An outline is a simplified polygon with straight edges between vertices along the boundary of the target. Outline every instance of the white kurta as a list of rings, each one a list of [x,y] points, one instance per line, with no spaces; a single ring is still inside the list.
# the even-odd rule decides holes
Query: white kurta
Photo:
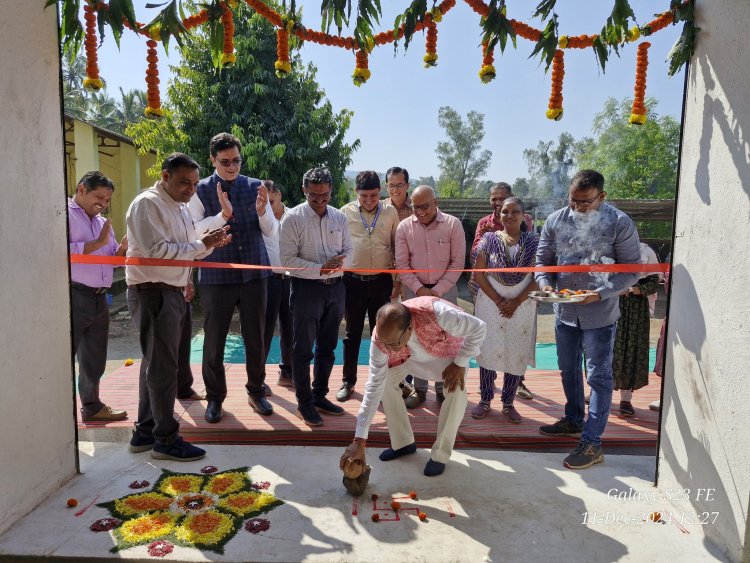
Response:
[[[524,375],[528,365],[535,366],[536,322],[537,305],[535,301],[528,299],[519,306],[511,318],[502,317],[496,304],[480,289],[477,294],[475,315],[487,324],[487,335],[481,347],[477,362],[481,367],[501,373],[510,373],[516,375]],[[504,286],[489,275],[485,277],[501,297],[508,298],[515,298],[533,281],[530,273],[521,282],[513,286]]]

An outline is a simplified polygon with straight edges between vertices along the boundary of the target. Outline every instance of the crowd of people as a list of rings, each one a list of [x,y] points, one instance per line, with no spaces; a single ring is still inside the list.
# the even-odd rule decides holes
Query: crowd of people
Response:
[[[280,185],[242,175],[241,142],[231,134],[219,133],[208,145],[214,173],[202,179],[197,161],[179,152],[164,159],[160,180],[134,198],[126,213],[127,233],[119,243],[102,212],[110,202],[115,185],[99,171],[84,174],[69,202],[70,254],[118,255],[136,259],[201,260],[259,268],[198,267],[196,289],[190,267],[132,261],[125,268],[128,304],[140,338],[139,407],[129,448],[133,453],[150,451],[153,458],[186,461],[203,458],[206,451],[182,439],[173,413],[176,398],[206,400],[205,421],[220,422],[227,393],[224,351],[232,317],[238,311],[246,358],[247,405],[260,416],[273,416],[265,365],[277,324],[281,354],[277,384],[295,390],[297,416],[310,428],[324,425],[324,417],[345,414],[340,403],[350,400],[358,384],[358,364],[365,319],[370,327],[369,374],[363,389],[354,440],[341,458],[341,465],[364,462],[368,428],[381,401],[392,445],[379,455],[386,462],[417,451],[407,412],[426,401],[429,381],[433,381],[440,409],[436,439],[424,472],[428,477],[443,473],[468,404],[465,376],[471,357],[480,365],[480,401],[469,410],[473,418],[484,418],[491,410],[497,373],[502,371],[501,414],[513,424],[523,420],[514,406],[515,397],[534,397],[523,381],[527,366],[535,366],[537,303],[528,297],[533,290],[590,290],[582,303],[555,303],[555,331],[559,367],[566,399],[564,417],[539,429],[545,435],[579,437],[577,448],[563,461],[568,468],[583,469],[603,460],[601,440],[609,414],[613,389],[621,389],[620,414],[632,415],[631,393],[647,383],[649,299],[660,279],[635,273],[515,273],[503,268],[600,263],[655,262],[639,240],[633,220],[605,202],[604,179],[596,170],[581,170],[570,182],[567,206],[549,215],[538,235],[523,203],[504,182],[490,188],[491,213],[479,221],[470,253],[474,314],[459,309],[457,284],[466,261],[466,237],[460,220],[440,210],[438,196],[431,186],[410,187],[408,170],[392,166],[384,178],[389,197],[381,201],[381,180],[375,171],[360,172],[355,179],[356,199],[338,210],[330,205],[334,181],[326,167],[311,168],[302,177],[303,202],[292,209],[285,206]],[[101,403],[98,385],[105,368],[109,315],[105,295],[112,282],[112,265],[75,263],[71,265],[74,349],[79,361],[79,389],[83,421],[122,421],[128,414]],[[190,367],[190,301],[198,291],[204,315],[203,378],[206,394],[195,392]],[[329,387],[341,322],[345,321],[343,378],[332,402]],[[591,390],[586,417],[583,367]]]

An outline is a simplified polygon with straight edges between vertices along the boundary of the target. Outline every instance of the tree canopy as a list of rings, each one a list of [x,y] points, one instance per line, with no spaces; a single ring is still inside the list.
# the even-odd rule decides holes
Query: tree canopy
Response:
[[[233,68],[215,71],[209,46],[210,38],[202,31],[186,36],[181,47],[182,62],[173,69],[175,77],[169,82],[166,118],[158,120],[144,120],[128,128],[126,133],[145,149],[154,148],[161,157],[175,150],[189,153],[210,171],[208,148],[211,136],[223,131],[234,133],[242,142],[243,173],[260,178],[269,178],[285,188],[284,199],[293,205],[301,199],[300,185],[304,171],[315,166],[328,166],[334,178],[334,205],[349,199],[343,175],[361,141],[346,143],[344,139],[353,113],[347,109],[336,113],[315,80],[317,69],[311,64],[303,65],[297,52],[293,55],[295,71],[282,80],[275,75],[276,41],[271,24],[243,3],[237,9],[235,42],[238,60]]]
[[[592,129],[597,138],[586,138],[578,143],[576,160],[578,168],[594,168],[605,176],[605,188],[611,198],[648,199],[673,198],[675,193],[680,129],[679,123],[671,115],[659,116],[655,110],[657,103],[653,98],[647,100],[648,119],[644,125],[634,126],[626,124],[633,100],[625,99],[618,101],[610,97],[605,103],[603,110],[595,116]]]
[[[465,197],[474,191],[481,176],[485,174],[489,166],[492,155],[490,150],[482,150],[481,145],[484,135],[484,114],[474,111],[467,112],[466,121],[452,108],[448,106],[444,106],[439,109],[438,118],[439,125],[445,130],[447,140],[438,142],[436,150],[439,163],[440,175],[437,182],[438,189],[442,197]]]

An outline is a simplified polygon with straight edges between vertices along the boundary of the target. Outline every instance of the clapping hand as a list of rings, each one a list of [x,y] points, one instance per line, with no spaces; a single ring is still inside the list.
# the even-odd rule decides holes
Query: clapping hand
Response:
[[[217,185],[217,192],[218,200],[221,206],[222,210],[222,214],[225,219],[228,220],[233,216],[233,207],[229,198],[228,193],[224,192],[221,185],[220,181]]]
[[[225,246],[231,242],[232,235],[228,234],[229,226],[224,226],[224,227],[210,231],[201,236],[200,240],[202,241],[207,248],[217,248]]]
[[[343,268],[343,261],[346,255],[339,255],[332,258],[325,263],[322,267],[320,271],[320,275],[329,275]]]
[[[256,210],[259,216],[263,216],[265,213],[268,200],[268,191],[266,187],[261,184],[258,189],[256,200]]]

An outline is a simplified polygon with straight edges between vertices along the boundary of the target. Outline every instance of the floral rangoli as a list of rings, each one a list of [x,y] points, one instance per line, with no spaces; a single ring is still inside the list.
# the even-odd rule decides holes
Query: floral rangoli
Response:
[[[108,510],[114,519],[107,519],[115,541],[114,552],[136,546],[150,544],[149,552],[156,551],[152,555],[160,556],[169,543],[223,553],[223,547],[242,527],[246,519],[271,510],[283,502],[265,490],[266,483],[254,484],[247,473],[248,468],[244,467],[210,474],[175,473],[162,468],[162,474],[150,490],[129,495],[97,505]]]

